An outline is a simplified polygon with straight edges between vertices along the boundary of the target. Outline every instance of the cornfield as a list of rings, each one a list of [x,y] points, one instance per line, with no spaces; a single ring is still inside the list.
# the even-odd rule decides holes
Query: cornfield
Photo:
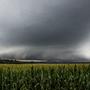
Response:
[[[88,64],[0,64],[0,90],[90,90],[90,65]]]

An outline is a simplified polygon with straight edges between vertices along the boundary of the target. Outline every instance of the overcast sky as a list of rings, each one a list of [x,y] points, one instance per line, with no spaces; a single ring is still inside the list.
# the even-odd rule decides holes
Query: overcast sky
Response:
[[[38,53],[42,54],[43,57],[48,57],[67,58],[77,58],[78,56],[86,58],[90,58],[90,0],[0,0],[0,55],[6,54],[13,53],[17,56],[17,55],[20,56],[20,55],[24,57],[28,53],[29,55],[33,53],[38,54]]]

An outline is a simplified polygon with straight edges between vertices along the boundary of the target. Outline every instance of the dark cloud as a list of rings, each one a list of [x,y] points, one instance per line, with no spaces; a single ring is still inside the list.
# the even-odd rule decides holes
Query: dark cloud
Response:
[[[88,0],[84,1],[85,0],[80,1],[80,2],[76,0],[77,1],[72,1],[69,5],[69,3],[65,5],[67,6],[62,6],[62,7],[58,5],[58,6],[50,8],[50,7],[46,10],[51,11],[47,14],[46,12],[44,16],[40,15],[38,19],[38,22],[39,23],[28,26],[23,26],[23,23],[22,26],[19,28],[11,28],[14,29],[7,33],[7,37],[9,37],[5,40],[11,41],[8,43],[12,44],[23,45],[41,45],[39,46],[46,45],[71,45],[80,42],[87,34],[88,30],[86,30],[87,24],[89,23],[90,17],[90,12],[89,14],[90,8]],[[30,22],[29,20],[28,24]]]
[[[8,46],[18,46],[33,47],[40,48],[40,46],[42,50],[42,52],[46,50],[42,48],[46,48],[49,46],[55,46],[53,47],[59,46],[58,49],[60,51],[63,47],[63,51],[66,47],[66,51],[64,51],[65,56],[69,51],[69,56],[72,52],[72,49],[71,51],[67,48],[73,48],[79,43],[84,40],[87,35],[89,31],[89,29],[87,29],[87,26],[90,22],[90,1],[88,0],[57,0],[53,1],[49,0],[44,1],[44,0],[35,1],[31,0],[32,1],[26,0],[27,1],[22,0],[22,4],[21,1],[13,1],[10,0],[6,1],[1,1],[7,6],[4,8],[4,6],[1,6],[2,8],[0,12],[1,12],[0,19],[0,26],[2,35],[0,35],[1,45]],[[50,49],[54,49],[54,53],[56,48],[52,48]],[[34,52],[39,51],[41,50],[37,50]],[[3,11],[3,9],[7,10],[5,11]],[[61,56],[63,53],[63,52],[62,52]],[[55,52],[54,54],[56,55]],[[12,7],[12,11],[11,9]]]

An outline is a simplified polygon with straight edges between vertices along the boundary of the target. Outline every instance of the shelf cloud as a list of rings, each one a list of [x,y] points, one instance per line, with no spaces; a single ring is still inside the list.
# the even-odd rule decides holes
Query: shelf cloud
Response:
[[[21,54],[23,57],[25,53],[25,56],[28,52],[28,55],[34,53],[42,53],[42,56],[45,57],[50,57],[67,58],[73,58],[71,57],[77,58],[78,49],[79,49],[78,45],[80,45],[83,47],[81,43],[83,42],[87,43],[87,38],[89,42],[90,28],[89,26],[90,24],[90,1],[88,0],[1,0],[0,3],[0,47],[1,49],[0,54],[4,54],[4,52],[13,53],[11,52],[15,53],[18,52],[20,56]],[[20,47],[20,51],[19,49]],[[22,47],[22,51],[21,49]]]

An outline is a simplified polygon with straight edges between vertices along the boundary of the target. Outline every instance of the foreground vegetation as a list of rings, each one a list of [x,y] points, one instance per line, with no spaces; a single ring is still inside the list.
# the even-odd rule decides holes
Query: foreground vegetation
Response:
[[[79,64],[78,65],[70,64],[65,64],[67,65],[63,64],[62,65],[60,64],[36,64],[32,65],[28,64],[1,64],[0,67],[0,90],[90,90],[90,65],[88,64],[83,65]]]

